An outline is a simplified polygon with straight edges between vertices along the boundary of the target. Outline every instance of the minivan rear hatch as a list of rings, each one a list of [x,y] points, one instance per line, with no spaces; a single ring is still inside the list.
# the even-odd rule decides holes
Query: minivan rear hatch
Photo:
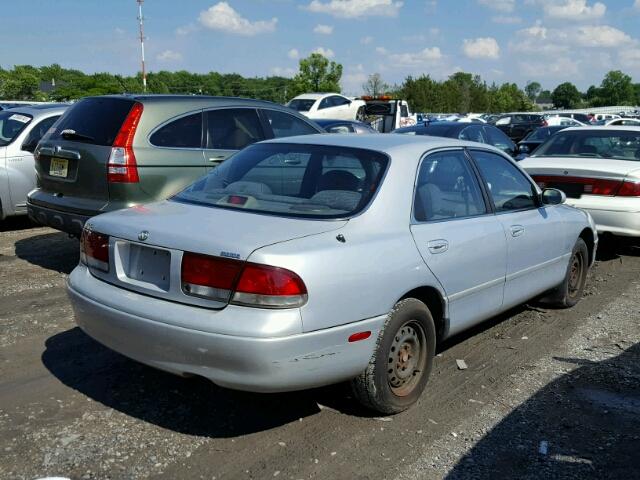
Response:
[[[135,102],[130,98],[108,97],[90,97],[80,101],[66,112],[43,139],[38,147],[36,158],[36,170],[41,190],[60,196],[78,197],[107,203],[109,198],[109,185],[107,179],[107,164],[110,157],[113,143]]]

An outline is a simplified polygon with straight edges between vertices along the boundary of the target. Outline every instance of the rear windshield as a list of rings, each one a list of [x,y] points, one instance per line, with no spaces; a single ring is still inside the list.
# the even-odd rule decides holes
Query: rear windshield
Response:
[[[581,129],[572,131],[561,131],[553,136],[537,150],[534,156],[563,157],[608,158],[622,160],[640,161],[640,131],[614,131]]]
[[[381,153],[367,150],[341,147],[288,144],[257,144],[246,148],[216,168],[209,174],[172,198],[172,200],[220,208],[244,210],[249,212],[270,214],[288,217],[315,218],[327,219],[349,217],[360,211],[368,204],[378,188],[389,159]]]
[[[316,100],[310,99],[294,99],[289,102],[287,106],[297,111],[301,112],[305,112],[309,111],[312,107]]]
[[[18,113],[13,113],[9,110],[0,112],[0,146],[7,146],[21,133],[32,120],[32,116]]]
[[[438,123],[427,126],[419,126],[407,127],[396,129],[393,133],[417,135],[423,135],[445,137],[455,137],[458,130],[450,125],[438,125]]]
[[[56,140],[61,138],[61,132],[65,130],[72,130],[77,134],[76,138],[67,136],[64,140],[100,145],[111,146],[117,134],[132,106],[134,101],[126,99],[106,97],[96,97],[83,99],[68,109],[57,124],[55,130],[48,135],[44,140]]]

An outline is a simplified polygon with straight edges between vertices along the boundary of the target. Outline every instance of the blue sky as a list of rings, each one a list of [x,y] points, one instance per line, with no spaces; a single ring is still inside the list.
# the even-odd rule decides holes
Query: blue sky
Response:
[[[551,89],[563,81],[570,81],[584,89],[599,82],[609,69],[622,69],[640,81],[640,0],[233,0],[145,0],[144,7],[148,69],[235,72],[249,76],[294,75],[299,58],[319,50],[344,65],[343,90],[357,95],[368,74],[378,71],[388,83],[400,82],[408,75],[429,74],[439,80],[459,70],[477,73],[488,81],[525,83],[532,79]],[[0,66],[7,68],[17,64],[42,65],[56,63],[88,72],[105,71],[130,75],[139,70],[139,45],[137,41],[136,0],[3,0],[0,35]]]

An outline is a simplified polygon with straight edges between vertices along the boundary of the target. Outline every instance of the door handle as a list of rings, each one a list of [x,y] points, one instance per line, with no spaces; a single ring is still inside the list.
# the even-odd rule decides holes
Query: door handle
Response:
[[[511,234],[513,237],[517,237],[523,235],[525,231],[525,230],[524,226],[520,225],[512,225],[510,228]]]
[[[213,157],[209,157],[208,160],[210,162],[215,163],[223,161],[226,157],[225,155],[220,155]]]
[[[433,254],[438,254],[443,253],[447,251],[449,247],[449,242],[443,239],[433,240],[428,242],[428,247],[429,251]]]

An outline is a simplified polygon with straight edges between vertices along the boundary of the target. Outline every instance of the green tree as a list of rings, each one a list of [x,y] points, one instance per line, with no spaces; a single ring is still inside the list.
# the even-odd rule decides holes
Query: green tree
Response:
[[[364,91],[367,95],[373,96],[377,96],[382,95],[388,92],[390,86],[384,81],[379,73],[376,73],[369,75],[369,76],[366,82],[362,87]]]
[[[555,88],[552,94],[552,99],[553,103],[556,108],[574,108],[578,106],[582,97],[582,96],[576,86],[569,82],[564,82]]]
[[[534,103],[542,91],[541,83],[534,81],[527,83],[524,89],[528,98]]]
[[[6,73],[0,85],[0,98],[19,100],[38,100],[44,98],[39,90],[39,82],[38,71],[34,67],[28,66],[15,66],[13,70]]]
[[[292,96],[305,92],[341,92],[340,81],[343,69],[342,65],[328,59],[319,53],[313,53],[308,57],[300,60],[299,65],[299,72],[293,79],[293,90],[290,95]]]
[[[608,72],[602,82],[600,88],[600,96],[601,100],[604,104],[612,106],[617,105],[631,105],[635,104],[635,93],[631,77],[621,71],[617,70]]]

